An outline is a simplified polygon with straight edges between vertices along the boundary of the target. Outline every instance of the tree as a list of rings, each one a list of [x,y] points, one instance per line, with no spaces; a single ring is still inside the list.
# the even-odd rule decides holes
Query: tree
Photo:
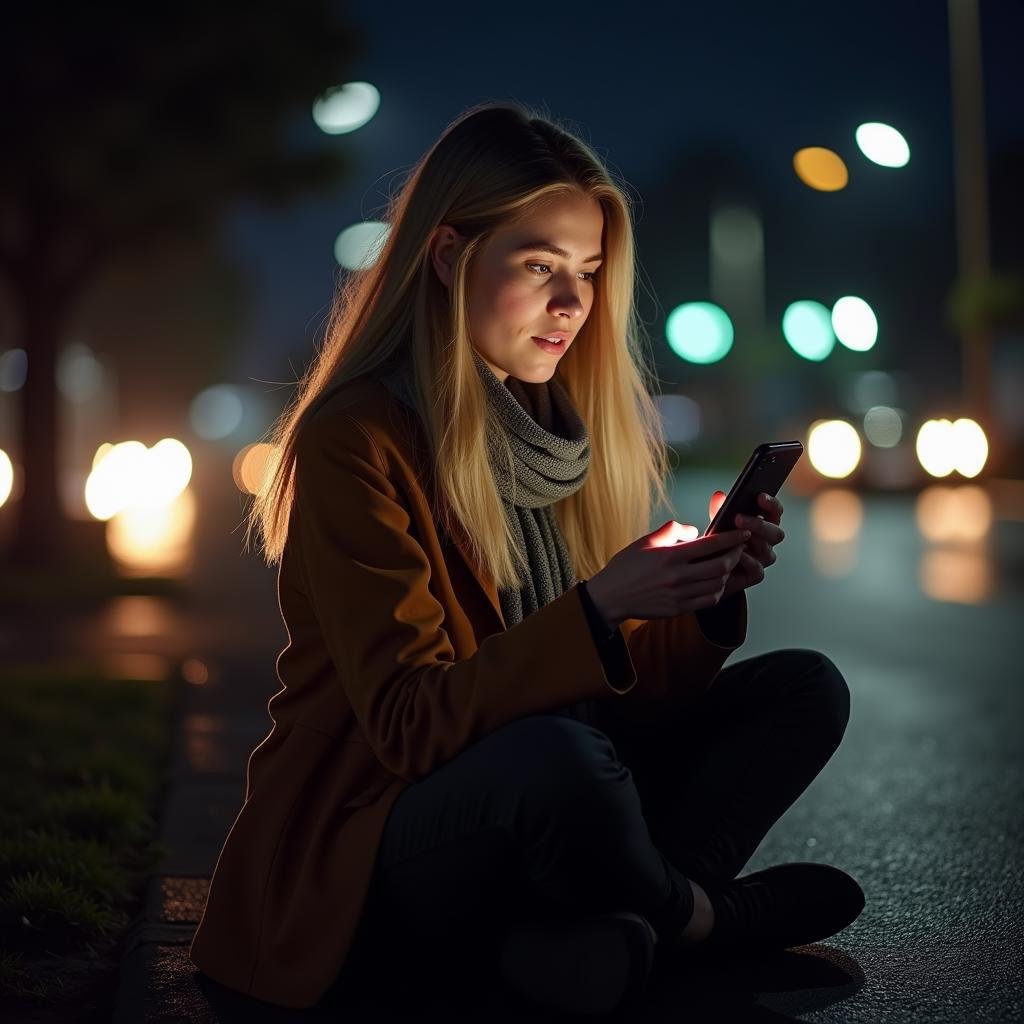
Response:
[[[69,550],[68,526],[58,498],[56,361],[59,346],[73,312],[106,267],[157,244],[206,237],[229,201],[248,196],[279,204],[309,190],[337,186],[351,165],[338,144],[302,149],[287,138],[294,121],[328,88],[341,82],[359,43],[326,0],[295,0],[287,5],[184,3],[104,10],[93,5],[19,5],[7,14],[0,52],[0,74],[6,109],[5,159],[0,164],[0,275],[6,282],[28,358],[28,377],[22,395],[21,450],[25,479],[9,561],[36,569],[62,564]]]

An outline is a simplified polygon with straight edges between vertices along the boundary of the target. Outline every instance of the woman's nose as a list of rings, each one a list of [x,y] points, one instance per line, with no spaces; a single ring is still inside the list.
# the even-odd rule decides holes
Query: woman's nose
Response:
[[[549,308],[556,313],[566,312],[570,317],[575,318],[583,314],[584,308],[578,289],[571,287],[561,288],[552,299]]]

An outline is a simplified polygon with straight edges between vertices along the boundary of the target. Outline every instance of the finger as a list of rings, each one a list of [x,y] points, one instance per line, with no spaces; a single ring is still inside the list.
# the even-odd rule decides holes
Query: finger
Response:
[[[744,529],[749,529],[754,536],[762,538],[770,544],[775,545],[781,543],[785,538],[785,533],[780,526],[763,518],[737,515],[737,527]]]
[[[765,567],[772,565],[776,560],[776,556],[773,551],[772,546],[763,541],[752,539],[748,544],[746,552],[757,560],[759,564]]]
[[[709,504],[709,522],[717,514],[726,496],[725,492],[720,490],[716,490],[711,497]]]
[[[769,515],[770,520],[776,523],[780,521],[784,510],[782,504],[777,497],[771,495],[766,492],[762,492],[758,497],[759,504],[764,507]]]
[[[763,581],[765,575],[764,570],[764,566],[752,556],[745,551],[742,557],[744,570],[747,575],[752,581],[751,585],[755,585]]]

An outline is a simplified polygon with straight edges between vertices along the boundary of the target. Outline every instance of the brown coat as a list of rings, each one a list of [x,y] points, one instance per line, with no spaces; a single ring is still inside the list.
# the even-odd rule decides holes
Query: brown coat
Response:
[[[276,664],[282,687],[267,703],[274,726],[248,759],[245,798],[218,857],[204,913],[190,948],[190,960],[207,975],[230,988],[285,1007],[312,1007],[330,987],[350,952],[369,887],[380,837],[393,801],[409,783],[425,778],[480,738],[522,717],[593,699],[617,701],[624,715],[642,718],[700,696],[746,634],[746,603],[742,592],[712,613],[621,624],[620,657],[606,668],[595,647],[577,585],[507,630],[495,586],[476,575],[461,543],[440,536],[421,481],[428,480],[424,439],[409,410],[378,382],[365,379],[345,383],[326,399],[299,432],[296,469],[296,499],[278,578],[279,602],[289,639]]]

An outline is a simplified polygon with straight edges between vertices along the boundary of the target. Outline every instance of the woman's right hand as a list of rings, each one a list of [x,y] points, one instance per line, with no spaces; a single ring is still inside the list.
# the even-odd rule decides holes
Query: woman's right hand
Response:
[[[735,530],[697,538],[696,528],[670,520],[658,529],[641,537],[612,557],[604,568],[587,582],[588,593],[609,626],[614,628],[627,619],[654,619],[671,617],[684,612],[710,608],[718,603],[730,574],[739,561],[749,531]],[[706,561],[694,561],[710,555]]]

